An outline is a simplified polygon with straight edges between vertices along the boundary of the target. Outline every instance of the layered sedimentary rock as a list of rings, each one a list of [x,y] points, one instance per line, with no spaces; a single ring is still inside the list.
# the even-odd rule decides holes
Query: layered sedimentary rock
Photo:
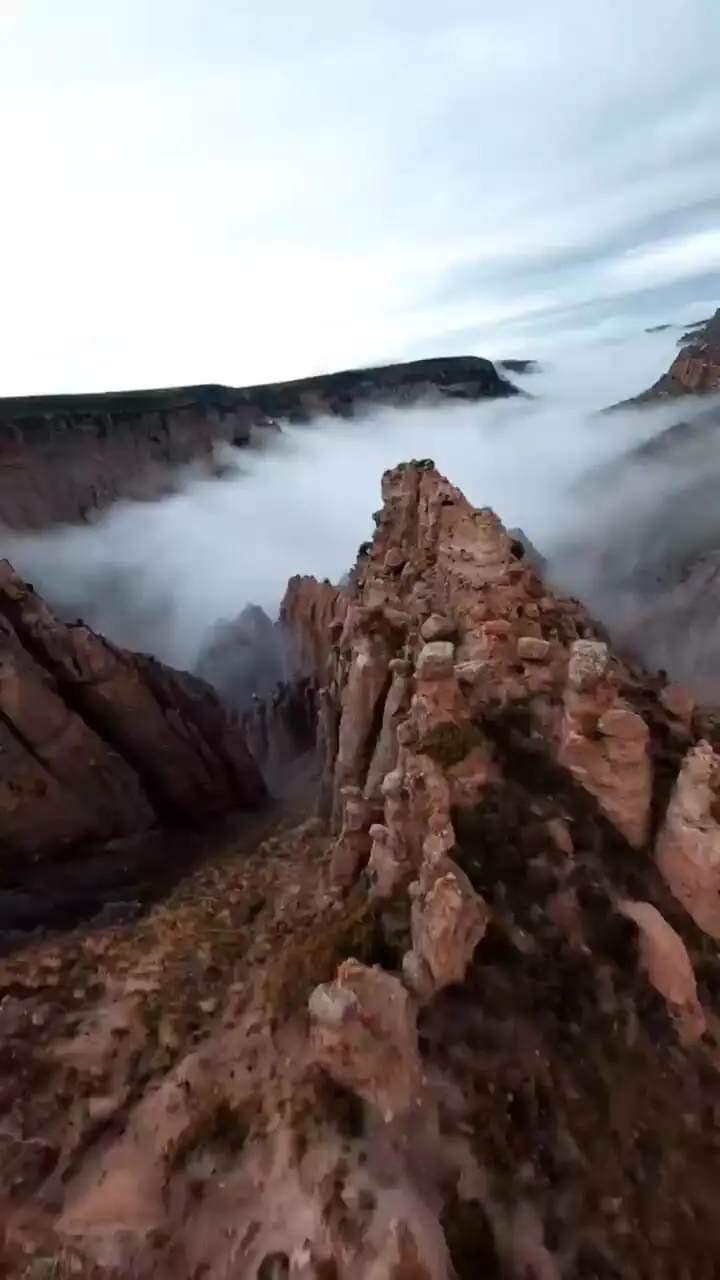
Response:
[[[314,723],[321,755],[321,815],[275,831],[255,848],[213,849],[206,867],[142,924],[46,944],[4,963],[0,1026],[10,1052],[0,1058],[0,1197],[4,1196],[4,1263],[11,1276],[46,1264],[54,1273],[161,1280],[291,1277],[295,1280],[549,1280],[563,1276],[705,1278],[720,1267],[718,1077],[720,766],[712,728],[672,686],[620,660],[578,604],[555,597],[491,511],[474,509],[427,461],[387,472],[376,531],[343,591],[305,577],[291,580],[281,622],[293,635],[299,678],[263,706],[268,743],[279,725]],[[278,754],[293,755],[292,731]]]
[[[4,560],[0,565],[0,877],[15,876],[23,858],[50,859],[79,850],[98,850],[109,840],[150,830],[159,823],[202,824],[234,810],[257,807],[266,796],[265,786],[237,721],[227,715],[212,689],[202,681],[168,669],[151,658],[119,650],[81,624],[69,626],[59,621]]]
[[[689,394],[710,394],[720,392],[720,308],[707,321],[695,325],[682,337],[680,349],[667,372],[646,392],[638,398],[639,402]]]
[[[288,382],[241,388],[208,386],[90,395],[0,399],[0,511],[3,523],[15,528],[40,527],[53,522],[91,519],[98,511],[119,498],[149,498],[173,489],[179,470],[197,461],[214,468],[213,453],[216,445],[246,446],[256,432],[277,428],[279,421],[300,422],[324,415],[347,417],[377,405],[410,403],[429,398],[479,399],[517,395],[516,388],[485,359],[469,357],[418,361],[400,365],[336,373]]]

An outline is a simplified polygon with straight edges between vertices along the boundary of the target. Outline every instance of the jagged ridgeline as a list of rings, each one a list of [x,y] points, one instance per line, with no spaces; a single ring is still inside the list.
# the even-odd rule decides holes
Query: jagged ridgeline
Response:
[[[549,591],[537,561],[489,510],[474,508],[427,460],[386,472],[375,532],[343,590],[307,577],[290,581],[279,620],[296,673],[235,725],[266,772],[299,781],[294,802],[260,832],[206,833],[203,865],[137,922],[37,940],[3,961],[1,1088],[7,1120],[0,1135],[4,1263],[8,1273],[81,1274],[171,1280],[226,1276],[356,1280],[596,1277],[709,1278],[720,1266],[717,1006],[720,998],[720,773],[714,721],[680,689],[624,660],[580,606]]]

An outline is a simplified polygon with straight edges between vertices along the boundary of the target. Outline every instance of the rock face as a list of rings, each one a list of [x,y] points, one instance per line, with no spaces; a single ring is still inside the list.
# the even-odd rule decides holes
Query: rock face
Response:
[[[585,478],[575,498],[592,506],[600,495],[599,527],[589,529],[585,545],[575,545],[553,569],[560,581],[589,600],[594,611],[606,621],[619,645],[634,652],[652,667],[668,669],[673,678],[689,685],[703,702],[720,704],[720,668],[716,657],[720,627],[720,593],[717,570],[720,553],[720,524],[716,496],[720,475],[717,447],[720,417],[716,396],[720,389],[720,311],[707,321],[694,327],[682,338],[682,347],[668,371],[646,392],[613,408],[664,409],[659,430],[639,446]],[[603,500],[616,494],[609,519],[602,514]]]
[[[477,510],[425,460],[386,472],[376,530],[343,591],[306,577],[290,581],[279,626],[293,634],[298,677],[262,705],[266,743],[290,759],[298,727],[312,725],[317,740],[320,814],[279,828],[255,848],[209,849],[206,867],[142,923],[46,943],[6,961],[0,971],[0,1031],[9,1050],[0,1055],[0,1197],[4,1272],[164,1280],[289,1277],[299,1280],[560,1280],[561,1276],[702,1280],[720,1268],[718,1083],[719,1040],[720,764],[715,729],[670,685],[619,659],[578,603],[556,597],[491,510]]]
[[[21,859],[53,859],[81,849],[97,848],[115,838],[138,834],[163,822],[192,825],[219,818],[230,810],[257,807],[265,797],[265,787],[238,724],[229,719],[212,690],[201,681],[172,671],[152,659],[119,650],[81,625],[67,626],[54,617],[40,598],[2,561],[0,569],[0,879],[15,878]]]
[[[254,695],[264,697],[285,678],[286,656],[282,633],[275,627],[266,613],[259,606],[247,605],[234,621],[219,625],[211,639],[202,652],[195,673],[219,691],[225,703],[239,709],[246,708]]]
[[[667,372],[650,388],[634,400],[626,403],[645,403],[690,394],[710,394],[720,392],[720,308],[706,321],[695,325],[682,337],[680,350]]]
[[[83,521],[118,498],[150,498],[175,487],[178,469],[198,461],[212,466],[215,445],[247,446],[254,431],[276,428],[279,421],[306,421],[319,415],[348,416],[374,406],[406,403],[429,398],[479,399],[517,395],[516,388],[486,360],[474,357],[458,357],[331,374],[289,382],[242,388],[210,386],[92,395],[0,399],[0,511],[3,523],[15,528],[42,527],[48,523]]]

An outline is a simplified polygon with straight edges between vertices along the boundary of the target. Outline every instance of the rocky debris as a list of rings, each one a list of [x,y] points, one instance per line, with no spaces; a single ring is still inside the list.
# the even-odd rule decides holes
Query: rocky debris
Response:
[[[0,509],[4,523],[15,528],[41,527],[54,522],[73,522],[90,519],[117,498],[147,499],[173,490],[189,464],[200,464],[211,475],[222,469],[222,456],[216,456],[217,446],[244,447],[284,422],[302,422],[318,416],[349,417],[377,406],[410,403],[425,399],[476,399],[506,397],[518,392],[488,361],[475,357],[450,357],[362,370],[353,370],[286,382],[240,388],[205,386],[101,394],[0,399]]]
[[[714,738],[699,734],[699,714],[658,679],[618,657],[579,604],[554,596],[492,512],[475,508],[424,459],[386,472],[376,532],[343,591],[305,577],[290,582],[281,623],[295,632],[298,675],[263,704],[267,749],[279,732],[278,759],[304,750],[313,713],[320,792],[304,796],[321,814],[281,825],[256,847],[208,848],[207,864],[144,919],[39,944],[0,966],[0,1112],[0,1196],[12,1205],[12,1235],[0,1257],[11,1277],[39,1259],[133,1280],[284,1276],[316,1280],[475,1280],[552,1280],[567,1275],[703,1279],[720,1266],[720,1233],[714,1191],[720,1171],[718,1108],[720,961],[712,906],[717,776]],[[293,698],[305,736],[287,731]]]
[[[119,650],[82,625],[69,626],[59,621],[6,561],[0,563],[0,875],[12,883],[24,858],[47,860],[83,851],[98,854],[109,841],[148,831],[159,823],[201,825],[224,817],[229,811],[256,808],[266,799],[266,788],[237,721],[227,715],[213,691],[203,681],[172,671],[150,658]]]

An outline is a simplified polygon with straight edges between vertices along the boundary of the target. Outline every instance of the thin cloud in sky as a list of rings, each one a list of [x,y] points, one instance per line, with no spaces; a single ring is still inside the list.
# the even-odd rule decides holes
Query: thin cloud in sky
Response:
[[[0,9],[0,162],[5,182],[0,212],[1,394],[202,381],[240,382],[295,375],[368,360],[405,357],[470,341],[487,354],[538,353],[577,332],[572,317],[583,311],[583,334],[606,321],[606,305],[616,303],[618,329],[699,314],[716,275],[720,294],[720,7],[715,0],[611,0],[585,9],[574,0],[509,0],[500,7],[485,0],[346,0],[243,0],[12,0]],[[663,312],[672,285],[675,313]]]

